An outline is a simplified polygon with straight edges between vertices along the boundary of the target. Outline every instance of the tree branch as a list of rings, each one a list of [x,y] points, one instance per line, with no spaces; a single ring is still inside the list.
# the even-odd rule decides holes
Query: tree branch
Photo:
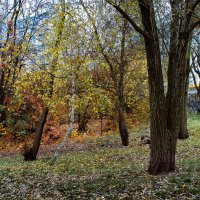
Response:
[[[200,19],[198,20],[192,24],[191,25],[189,31],[188,29],[188,33],[191,33],[199,24],[200,26]]]
[[[135,22],[122,8],[118,6],[114,3],[109,0],[106,0],[109,4],[113,6],[125,19],[130,22],[134,29],[144,37],[147,38],[145,37],[149,37],[148,33],[141,29]]]
[[[111,62],[109,58],[109,57],[106,52],[105,52],[100,39],[97,28],[95,24],[95,22],[88,10],[85,6],[82,0],[80,0],[80,2],[88,17],[92,24],[94,31],[95,36],[99,47],[102,54],[109,67],[111,72],[111,76],[116,87],[118,85],[116,85],[117,83],[117,79],[113,64]]]
[[[200,2],[200,0],[196,0],[192,6],[191,9],[192,13]]]
[[[191,6],[192,7],[187,9],[189,9],[189,12],[187,14],[187,21],[189,22],[194,11],[197,6],[200,2],[200,0],[196,0]]]

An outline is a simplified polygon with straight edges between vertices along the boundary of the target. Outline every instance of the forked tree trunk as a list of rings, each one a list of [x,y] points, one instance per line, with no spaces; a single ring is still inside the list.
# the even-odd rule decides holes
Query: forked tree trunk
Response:
[[[150,164],[148,170],[149,173],[155,175],[163,173],[168,173],[175,170],[175,156],[177,135],[178,133],[176,129],[178,121],[174,124],[168,121],[167,114],[172,111],[172,118],[176,116],[175,113],[177,113],[176,106],[177,104],[175,96],[172,95],[174,91],[171,90],[168,96],[173,98],[174,101],[168,101],[171,99],[165,99],[163,77],[161,63],[161,57],[160,53],[158,36],[153,5],[152,1],[140,1],[139,3],[142,16],[142,20],[145,31],[148,32],[149,36],[144,37],[145,43],[145,47],[147,59],[148,74],[149,82],[150,113],[150,117],[151,119],[150,123],[151,137],[151,147]]]

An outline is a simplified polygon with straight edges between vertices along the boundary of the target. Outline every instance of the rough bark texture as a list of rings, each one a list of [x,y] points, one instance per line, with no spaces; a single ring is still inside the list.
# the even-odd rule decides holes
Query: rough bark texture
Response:
[[[154,12],[154,0],[138,0],[142,19],[143,29],[141,29],[129,15],[119,6],[112,1],[107,0],[110,4],[126,18],[130,22],[134,29],[144,37],[148,71],[150,107],[150,115],[151,119],[150,123],[151,135],[151,147],[150,164],[148,170],[149,173],[155,175],[164,173],[168,173],[175,170],[175,156],[177,139],[180,132],[180,127],[186,131],[186,110],[182,110],[186,102],[186,86],[188,78],[187,68],[186,64],[189,39],[191,32],[200,22],[199,20],[191,24],[191,18],[195,9],[200,2],[199,0],[195,1],[184,1],[176,0],[170,1],[171,9],[170,42],[169,53],[168,76],[168,84],[167,93],[165,97],[164,90],[163,77],[161,63],[160,46],[157,32],[156,19]]]
[[[49,110],[47,107],[45,107],[41,115],[39,120],[37,129],[33,144],[31,148],[26,150],[25,151],[23,155],[24,155],[24,160],[27,161],[31,161],[36,160],[38,151],[40,146],[42,135],[43,130],[44,126],[45,125]]]
[[[189,39],[189,32],[187,32],[187,28],[188,24],[185,22],[188,20],[187,16],[182,17],[177,7],[180,6],[180,1],[175,1],[171,2],[172,16],[170,31],[170,45],[169,54],[168,77],[168,88],[166,96],[163,99],[163,92],[159,87],[159,83],[163,88],[162,81],[158,78],[163,77],[162,72],[158,71],[159,68],[161,70],[159,58],[160,58],[160,53],[158,52],[159,46],[155,21],[155,16],[153,10],[153,1],[149,0],[150,1],[140,1],[140,6],[144,28],[150,35],[150,40],[145,36],[145,42],[148,66],[150,95],[151,119],[151,154],[150,165],[148,170],[150,174],[168,173],[175,170],[175,160],[176,146],[178,134],[180,138],[188,138],[187,129],[186,102],[187,98],[187,88],[189,72],[187,62],[187,58]],[[156,118],[157,114],[160,117]]]
[[[142,16],[142,20],[144,27],[145,31],[149,33],[149,37],[145,37],[145,46],[147,57],[147,61],[149,80],[149,87],[151,122],[150,120],[151,138],[151,149],[150,164],[148,170],[149,174],[154,174],[167,173],[175,169],[175,158],[176,140],[172,136],[171,132],[167,128],[166,108],[164,90],[163,76],[162,74],[161,59],[159,47],[159,42],[158,38],[154,12],[153,7],[153,3],[150,1],[142,1],[139,3]]]
[[[185,79],[183,87],[184,92],[182,92],[181,100],[180,123],[180,129],[178,135],[178,139],[186,139],[190,136],[189,135],[187,127],[187,109],[188,93],[189,80],[190,66],[190,58],[188,55],[186,66],[187,64],[187,67]],[[189,53],[190,55],[190,52]]]

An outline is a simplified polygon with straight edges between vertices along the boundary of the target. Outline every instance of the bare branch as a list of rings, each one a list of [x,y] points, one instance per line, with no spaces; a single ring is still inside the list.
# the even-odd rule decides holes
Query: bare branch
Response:
[[[125,19],[130,22],[134,29],[144,37],[149,37],[148,33],[141,29],[129,15],[120,7],[111,1],[110,0],[106,0],[109,4],[113,6]]]
[[[95,36],[99,47],[102,54],[105,60],[109,66],[111,72],[111,76],[115,85],[116,85],[117,81],[116,76],[114,69],[114,67],[111,62],[109,58],[109,57],[106,52],[105,52],[103,47],[98,33],[97,28],[95,24],[95,22],[88,10],[85,6],[82,0],[80,0],[80,2],[88,17],[92,24],[94,31]]]

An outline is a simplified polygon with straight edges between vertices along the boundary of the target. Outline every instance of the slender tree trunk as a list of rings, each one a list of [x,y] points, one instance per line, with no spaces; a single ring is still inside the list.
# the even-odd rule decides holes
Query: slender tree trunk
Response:
[[[118,125],[121,138],[122,142],[123,147],[124,146],[128,146],[129,144],[129,135],[126,125],[124,113],[124,109],[122,105],[119,105],[118,108]],[[121,104],[120,101],[119,104]]]
[[[189,136],[187,128],[187,108],[188,90],[189,82],[190,64],[190,53],[192,41],[192,39],[190,38],[188,46],[188,49],[187,46],[187,41],[186,43],[184,48],[185,52],[187,49],[187,54],[185,54],[185,65],[186,69],[184,70],[182,70],[186,73],[184,74],[185,78],[183,79],[182,88],[181,93],[182,91],[181,98],[181,103],[180,124],[180,128],[178,136],[178,139],[187,139]],[[187,40],[187,38],[185,39]]]
[[[183,90],[181,96],[181,103],[180,124],[180,128],[178,136],[178,139],[187,139],[189,136],[187,128],[187,105],[188,93],[189,77],[189,58],[187,62],[188,68],[187,66],[188,70],[187,71],[185,83],[183,85]]]
[[[129,133],[127,129],[125,117],[124,112],[125,114],[125,108],[124,89],[124,79],[126,63],[125,56],[125,43],[127,27],[127,20],[124,19],[123,24],[122,32],[121,47],[121,51],[119,69],[119,75],[118,82],[116,83],[118,94],[118,122],[119,130],[123,146],[128,146],[129,144]]]
[[[187,93],[183,96],[182,101],[182,107],[180,115],[180,128],[178,136],[178,139],[187,139],[189,137],[187,127]]]

